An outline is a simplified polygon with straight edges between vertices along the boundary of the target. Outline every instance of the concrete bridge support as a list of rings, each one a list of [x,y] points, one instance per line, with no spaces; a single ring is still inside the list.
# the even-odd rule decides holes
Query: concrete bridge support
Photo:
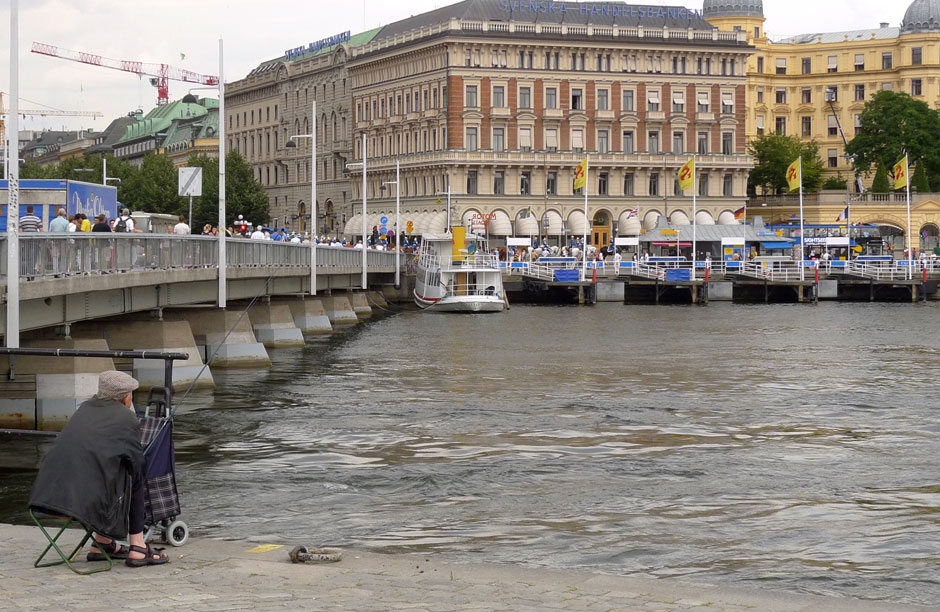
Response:
[[[174,391],[183,391],[194,383],[194,388],[211,389],[216,387],[209,366],[201,373],[203,362],[189,324],[186,320],[148,321],[127,320],[82,323],[72,326],[71,337],[83,339],[104,339],[111,350],[153,350],[188,353],[189,357],[186,361],[174,361],[173,376]],[[155,386],[162,386],[164,379],[164,361],[135,359],[130,364],[116,363],[117,369],[129,369],[139,382],[141,391],[146,391]]]
[[[9,357],[0,357],[0,369],[3,373],[0,387],[0,428],[35,429],[49,431],[60,431],[81,403],[97,393],[98,375],[104,370],[115,369],[112,359],[59,357],[17,356],[15,362],[15,380],[9,381]],[[24,340],[24,346],[34,348],[46,348],[104,350],[109,348],[104,339],[83,339],[62,338]]]
[[[300,329],[295,325],[293,316],[290,308],[287,304],[276,302],[270,303],[257,303],[247,312],[256,338],[268,349],[302,347],[305,343]]]
[[[358,324],[359,320],[351,304],[347,294],[338,294],[323,298],[323,304],[327,315],[332,325],[337,326]]]
[[[350,302],[358,320],[365,320],[372,317],[372,311],[366,292],[349,292],[349,298]]]
[[[384,295],[381,291],[370,291],[368,295],[370,307],[374,308],[377,307],[381,309],[388,309],[389,305]]]
[[[326,311],[322,300],[314,298],[307,298],[303,299],[291,299],[283,301],[290,309],[296,327],[305,335],[319,335],[332,333],[332,325]]]
[[[270,368],[271,362],[265,346],[256,339],[248,315],[242,312],[208,308],[204,309],[188,309],[164,311],[164,320],[183,320],[188,322],[193,332],[194,339],[204,362],[211,357],[210,366],[214,368]]]

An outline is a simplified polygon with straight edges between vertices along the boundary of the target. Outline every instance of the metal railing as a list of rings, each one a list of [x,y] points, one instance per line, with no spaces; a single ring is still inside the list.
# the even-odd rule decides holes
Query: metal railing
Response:
[[[162,234],[74,233],[44,234],[19,234],[20,278],[27,280],[42,278],[60,278],[92,274],[122,273],[152,270],[213,268],[218,267],[218,238],[207,236],[177,236]],[[254,267],[309,268],[311,245],[237,238],[227,238],[227,266],[237,268]],[[317,245],[317,268],[328,273],[331,268],[361,269],[362,255],[361,249]],[[387,272],[394,268],[396,252],[368,250],[367,266]],[[5,283],[7,268],[5,235],[0,238],[0,283]]]
[[[447,284],[443,298],[454,297],[477,296],[491,296],[502,297],[502,294],[496,290],[496,286],[491,283],[469,283],[465,284]]]

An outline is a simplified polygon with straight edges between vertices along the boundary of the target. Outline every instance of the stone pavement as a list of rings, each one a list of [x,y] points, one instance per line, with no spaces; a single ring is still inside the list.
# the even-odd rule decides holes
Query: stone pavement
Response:
[[[425,555],[384,555],[346,550],[341,562],[326,564],[291,564],[288,559],[289,545],[259,552],[254,542],[193,539],[183,547],[166,549],[172,558],[169,565],[135,569],[116,564],[112,571],[88,576],[75,575],[64,566],[36,569],[31,565],[44,545],[41,533],[34,527],[0,525],[0,610],[142,609],[195,611],[250,610],[255,612],[308,610],[441,612],[446,611],[477,612],[507,611],[518,612],[584,611],[589,612],[692,612],[741,611],[910,612],[937,609],[876,602],[691,584],[670,579],[660,580],[496,565],[447,563]],[[76,531],[72,547],[81,535]]]

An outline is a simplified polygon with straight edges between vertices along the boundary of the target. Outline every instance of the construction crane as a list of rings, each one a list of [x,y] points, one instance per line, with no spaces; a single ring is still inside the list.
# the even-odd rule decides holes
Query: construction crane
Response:
[[[98,118],[103,117],[103,113],[96,111],[72,111],[49,108],[41,109],[18,109],[17,115],[48,117],[56,116],[85,117]],[[0,146],[6,148],[6,134],[4,117],[7,113],[3,100],[4,95],[9,95],[4,92],[0,91]],[[30,102],[27,99],[22,101]]]
[[[133,73],[140,77],[147,76],[152,77],[149,82],[158,89],[157,106],[169,103],[168,81],[172,80],[213,86],[218,84],[218,77],[200,74],[161,63],[148,63],[131,60],[117,60],[90,53],[65,49],[49,44],[34,42],[30,51],[34,53],[75,61],[80,63]]]

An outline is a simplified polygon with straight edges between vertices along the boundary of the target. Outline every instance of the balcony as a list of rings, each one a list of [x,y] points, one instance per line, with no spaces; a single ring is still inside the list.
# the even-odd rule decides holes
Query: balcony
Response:
[[[696,121],[703,122],[710,122],[715,120],[715,114],[711,112],[696,112]]]
[[[664,111],[647,111],[646,116],[647,121],[665,121],[666,115]]]
[[[509,107],[491,107],[490,114],[491,118],[502,118],[509,119],[511,116],[511,111]]]
[[[546,119],[551,119],[562,120],[564,117],[564,111],[560,109],[556,108],[544,109],[543,118]]]
[[[595,119],[603,121],[614,121],[614,111],[610,110],[597,110],[595,114]]]

